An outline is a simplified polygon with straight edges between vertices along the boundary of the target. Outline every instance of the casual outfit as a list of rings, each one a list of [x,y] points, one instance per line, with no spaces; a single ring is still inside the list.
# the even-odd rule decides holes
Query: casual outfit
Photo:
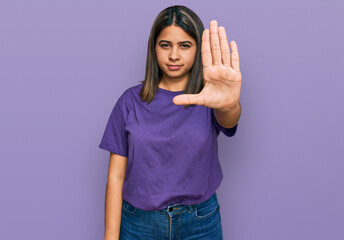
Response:
[[[223,174],[218,158],[218,147],[217,138],[220,132],[230,137],[235,135],[238,124],[231,128],[224,128],[215,120],[214,109],[199,105],[191,105],[186,109],[181,105],[175,105],[172,100],[176,96],[183,93],[183,91],[171,91],[159,88],[152,103],[142,102],[139,94],[142,83],[127,89],[118,99],[109,117],[99,148],[109,151],[128,158],[123,189],[123,211],[126,206],[134,210],[138,214],[135,218],[141,216],[146,225],[152,224],[154,220],[166,214],[180,219],[179,223],[188,222],[188,213],[193,212],[196,219],[200,219],[193,210],[199,206],[202,212],[202,204],[212,207],[218,204],[215,191],[219,186],[223,178]],[[188,227],[185,231],[193,232],[195,227],[188,225],[178,225],[180,229]],[[179,203],[180,208],[168,213],[168,208]],[[131,215],[123,215],[123,219],[128,221],[128,216],[135,217]],[[214,214],[215,220],[219,220],[219,215]],[[187,217],[180,217],[183,212]],[[210,224],[214,222],[207,218]],[[123,228],[129,231],[130,227]],[[208,226],[202,223],[202,227]],[[214,231],[214,227],[208,229]],[[150,215],[148,211],[153,211]]]

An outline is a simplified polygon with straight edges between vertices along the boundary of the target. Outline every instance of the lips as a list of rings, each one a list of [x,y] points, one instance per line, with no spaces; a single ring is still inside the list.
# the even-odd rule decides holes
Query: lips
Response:
[[[179,69],[183,66],[181,65],[167,65],[169,69],[169,70],[174,71],[180,70]]]

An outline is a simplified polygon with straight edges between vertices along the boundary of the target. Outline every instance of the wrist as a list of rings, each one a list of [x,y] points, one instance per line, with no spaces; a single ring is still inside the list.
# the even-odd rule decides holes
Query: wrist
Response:
[[[223,108],[217,108],[216,110],[222,113],[226,113],[235,111],[239,110],[241,106],[239,101],[232,106],[227,107]]]

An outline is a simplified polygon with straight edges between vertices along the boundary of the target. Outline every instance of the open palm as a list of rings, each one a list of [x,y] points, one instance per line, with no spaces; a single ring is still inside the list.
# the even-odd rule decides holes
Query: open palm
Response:
[[[239,65],[239,55],[237,46],[235,41],[230,41],[231,51],[229,47],[225,29],[224,27],[218,27],[216,19],[210,22],[210,30],[206,29],[203,31],[201,48],[203,68],[204,87],[200,93],[196,94],[182,94],[174,97],[173,102],[177,105],[195,104],[225,111],[235,107],[239,101],[241,88],[241,82],[242,78]]]

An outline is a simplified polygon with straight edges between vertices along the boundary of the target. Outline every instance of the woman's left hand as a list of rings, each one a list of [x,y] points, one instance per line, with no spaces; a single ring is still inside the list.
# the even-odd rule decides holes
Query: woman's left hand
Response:
[[[241,87],[241,83],[242,77],[239,66],[239,55],[237,46],[235,41],[230,41],[231,52],[228,43],[225,28],[223,27],[218,27],[217,20],[210,21],[210,36],[208,28],[203,31],[201,48],[203,68],[204,88],[199,94],[182,94],[174,97],[173,102],[177,105],[182,105],[193,104],[202,105],[211,108],[217,109],[221,111],[228,111],[234,109],[238,106],[239,102]]]

